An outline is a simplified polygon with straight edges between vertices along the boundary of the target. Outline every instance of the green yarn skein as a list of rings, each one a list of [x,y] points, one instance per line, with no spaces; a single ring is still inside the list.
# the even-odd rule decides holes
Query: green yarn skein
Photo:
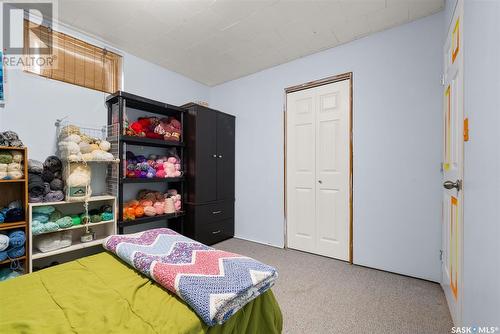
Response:
[[[6,152],[7,153],[0,153],[0,163],[4,164],[8,164],[12,163],[13,159],[12,155],[10,153]]]
[[[74,226],[77,225],[81,225],[81,220],[80,216],[76,215],[72,215],[71,217],[72,221],[72,225]]]
[[[55,222],[63,217],[62,213],[58,210],[56,210],[50,214],[49,221]]]
[[[56,211],[55,207],[53,206],[42,206],[38,207],[33,207],[32,211],[33,213],[37,213],[42,214],[49,215]]]
[[[44,224],[38,223],[40,224],[34,225],[32,227],[32,234],[34,235],[38,235],[43,233],[44,231]]]
[[[91,222],[92,223],[97,223],[101,221],[102,220],[100,215],[99,214],[95,214],[90,216]]]
[[[53,232],[59,230],[59,225],[53,222],[48,222],[42,225],[43,228],[43,232]]]
[[[68,216],[66,216],[57,220],[56,223],[60,228],[67,228],[72,226],[73,224],[72,218]]]
[[[80,217],[82,224],[86,224],[90,222],[91,220],[89,215],[85,215],[83,212],[80,216]]]

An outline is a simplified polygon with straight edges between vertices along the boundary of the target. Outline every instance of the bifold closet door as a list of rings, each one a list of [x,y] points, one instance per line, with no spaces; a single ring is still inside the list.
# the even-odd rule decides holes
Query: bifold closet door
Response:
[[[350,152],[349,144],[350,128],[350,80],[342,81],[287,94],[287,247],[349,261],[349,230],[350,212],[349,208]]]

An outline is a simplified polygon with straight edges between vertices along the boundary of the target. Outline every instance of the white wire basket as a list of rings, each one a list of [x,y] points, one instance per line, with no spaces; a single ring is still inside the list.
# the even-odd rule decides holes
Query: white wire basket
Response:
[[[118,150],[118,135],[110,135],[117,132],[112,129],[117,125],[101,126],[96,127],[79,125],[68,121],[58,120],[56,122],[58,146],[58,155],[62,161],[92,163],[92,162],[115,163],[119,163]]]
[[[106,172],[106,193],[116,197],[118,179],[113,171],[116,170],[119,162],[118,153],[118,136],[114,125],[106,126],[86,126],[62,120],[56,121],[58,147],[57,154],[63,163],[63,167],[65,186],[66,201],[87,201],[92,195],[92,169],[89,164],[98,163],[108,164]]]

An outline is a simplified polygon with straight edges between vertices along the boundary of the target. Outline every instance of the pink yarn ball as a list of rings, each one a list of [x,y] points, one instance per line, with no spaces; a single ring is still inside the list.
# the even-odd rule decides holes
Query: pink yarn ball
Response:
[[[149,206],[153,206],[153,202],[149,200],[141,200],[140,203],[141,206],[145,207]]]
[[[178,163],[177,162],[177,159],[174,157],[169,157],[167,160],[167,162],[174,164]]]
[[[155,216],[156,214],[156,209],[152,206],[148,206],[144,207],[144,214],[147,216]]]
[[[164,204],[161,202],[155,202],[154,205],[155,211],[156,209],[156,214],[161,215],[159,214],[163,214],[165,209],[164,208]]]
[[[164,169],[159,169],[158,171],[157,169],[156,176],[156,177],[160,178],[164,178],[166,177],[166,173],[165,173]]]

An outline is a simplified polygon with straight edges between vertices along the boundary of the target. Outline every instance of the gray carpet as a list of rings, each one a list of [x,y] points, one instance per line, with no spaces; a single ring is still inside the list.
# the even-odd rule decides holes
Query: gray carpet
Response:
[[[449,333],[452,323],[443,292],[439,284],[353,265],[340,261],[297,251],[281,249],[238,239],[230,239],[216,245],[216,248],[249,256],[276,267],[280,276],[273,290],[282,310],[284,321],[284,333],[399,333],[425,334],[438,333]]]

